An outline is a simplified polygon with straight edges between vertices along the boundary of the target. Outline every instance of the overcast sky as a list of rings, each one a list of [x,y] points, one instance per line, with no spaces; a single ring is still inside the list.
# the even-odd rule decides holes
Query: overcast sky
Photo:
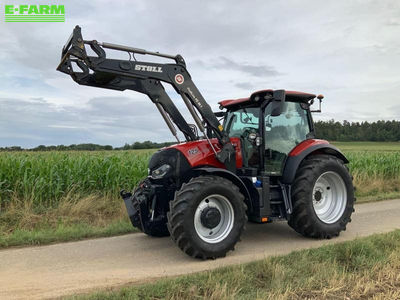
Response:
[[[0,1],[0,146],[20,145],[27,148],[41,145],[83,143],[87,142],[117,146],[136,141],[172,141],[171,135],[155,107],[146,96],[130,91],[120,92],[79,86],[68,76],[55,70],[59,62],[61,49],[76,24],[81,26],[84,39],[104,41],[173,54],[182,53],[194,81],[212,107],[217,110],[217,102],[223,99],[246,97],[255,90],[268,88],[304,91],[324,95],[323,113],[315,118],[357,121],[385,119],[400,119],[400,1],[395,1],[216,1],[151,1],[147,0],[121,1],[59,1],[66,6],[66,23],[4,23],[4,4],[27,4],[27,1]],[[171,92],[171,96],[180,109],[184,109],[182,101]],[[49,4],[45,1],[29,1],[29,4]]]

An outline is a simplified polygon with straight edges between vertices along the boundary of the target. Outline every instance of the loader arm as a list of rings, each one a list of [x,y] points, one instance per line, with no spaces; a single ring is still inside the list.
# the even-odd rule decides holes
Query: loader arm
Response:
[[[193,82],[185,64],[183,57],[179,55],[175,56],[156,52],[151,52],[141,49],[107,43],[100,43],[95,40],[91,41],[83,40],[80,27],[76,26],[71,36],[64,47],[62,53],[62,58],[57,70],[70,75],[79,84],[118,90],[130,89],[147,95],[157,107],[174,135],[177,137],[172,124],[167,115],[169,115],[188,140],[195,140],[196,136],[165,91],[161,82],[170,83],[181,96],[193,117],[199,129],[208,140],[212,137],[207,134],[202,121],[197,114],[197,110],[210,131],[215,134],[222,148],[218,153],[210,143],[218,160],[225,164],[228,169],[233,171],[235,167],[235,151],[226,132]],[[150,55],[173,59],[175,63],[167,64],[106,58],[105,48],[117,50],[135,54]],[[97,56],[88,56],[84,45],[89,45]],[[79,67],[80,72],[75,71],[72,65],[74,63]]]
[[[171,118],[178,128],[184,134],[186,141],[193,141],[198,139],[192,129],[175,106],[159,81],[148,79],[138,79],[120,76],[111,76],[105,73],[96,72],[93,74],[89,74],[76,80],[80,85],[90,86],[123,91],[127,89],[146,94],[157,107],[175,138],[180,142],[175,128],[171,122]]]

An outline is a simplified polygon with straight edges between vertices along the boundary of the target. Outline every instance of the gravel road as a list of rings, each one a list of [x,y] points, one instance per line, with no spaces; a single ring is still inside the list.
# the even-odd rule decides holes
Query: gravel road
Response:
[[[314,247],[348,240],[376,233],[388,232],[400,227],[400,200],[385,201],[357,205],[356,210],[348,229],[337,238],[330,240],[316,240],[304,238],[296,233],[284,222],[278,222],[270,224],[255,224],[249,223],[242,237],[242,242],[238,243],[235,251],[229,253],[226,258],[206,261],[195,260],[182,253],[169,238],[151,238],[139,233],[115,237],[89,240],[36,247],[0,250],[0,299],[34,299],[51,298],[132,283],[146,282],[159,278],[208,270],[228,265],[248,262],[272,255],[289,253],[294,250]]]

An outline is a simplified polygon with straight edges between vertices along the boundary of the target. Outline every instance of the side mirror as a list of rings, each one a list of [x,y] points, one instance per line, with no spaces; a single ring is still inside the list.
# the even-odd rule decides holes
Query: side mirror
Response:
[[[282,110],[281,103],[277,101],[274,101],[270,104],[272,105],[271,112],[271,116],[274,117],[279,116],[281,114]]]
[[[322,112],[321,107],[322,100],[324,97],[324,96],[320,94],[320,95],[317,96],[317,98],[319,101],[319,109],[317,110],[311,110],[312,114],[313,112],[320,113]],[[313,104],[314,100],[313,98],[311,105]]]
[[[273,93],[273,102],[271,103],[272,107],[271,112],[271,116],[275,117],[280,115],[282,112],[284,106],[285,100],[285,90],[275,90]]]
[[[219,112],[214,112],[214,115],[218,118],[224,117],[226,113],[223,111],[217,111]]]

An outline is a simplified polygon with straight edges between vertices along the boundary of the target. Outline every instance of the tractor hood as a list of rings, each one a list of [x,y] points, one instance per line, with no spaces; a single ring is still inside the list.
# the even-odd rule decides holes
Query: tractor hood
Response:
[[[173,177],[176,179],[180,178],[193,168],[205,166],[225,169],[225,165],[217,160],[214,153],[206,139],[196,141],[183,143],[163,148],[153,154],[149,162],[149,175],[151,176],[156,173],[153,172],[164,165],[168,165],[165,176],[162,177],[168,178]],[[231,138],[231,141],[235,148],[236,156],[236,168],[242,168],[242,155],[239,138]],[[216,150],[219,151],[220,147],[217,139],[211,139],[211,142]]]
[[[225,168],[225,165],[217,160],[213,151],[207,140],[205,139],[196,141],[177,144],[163,149],[170,149],[172,148],[180,151],[186,158],[192,168],[200,166],[208,166],[220,168]],[[242,157],[240,143],[240,138],[230,138],[231,142],[235,148],[236,156],[236,167],[241,169],[242,165]],[[216,138],[210,140],[217,152],[220,151],[221,148]]]

